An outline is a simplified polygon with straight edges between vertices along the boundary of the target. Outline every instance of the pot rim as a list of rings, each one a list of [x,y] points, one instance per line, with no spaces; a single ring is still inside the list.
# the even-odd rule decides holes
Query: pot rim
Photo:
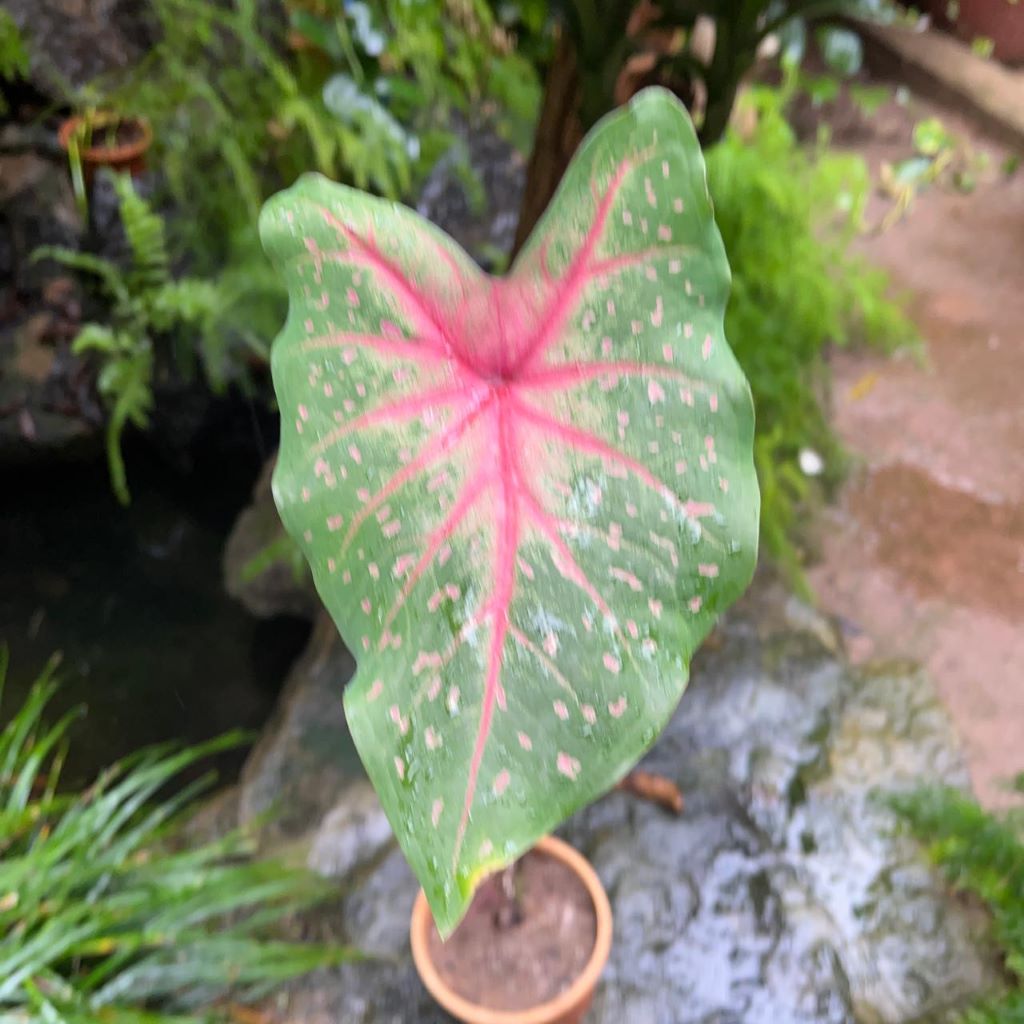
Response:
[[[607,895],[594,869],[586,859],[568,844],[555,837],[548,836],[541,839],[533,849],[554,858],[570,868],[585,886],[595,910],[596,925],[594,945],[587,963],[570,987],[553,999],[524,1010],[509,1011],[492,1009],[469,1001],[456,993],[439,975],[429,955],[428,934],[433,921],[423,889],[418,893],[411,917],[410,934],[413,957],[418,973],[428,991],[445,1010],[462,1020],[480,1024],[552,1024],[581,1003],[592,993],[609,957],[612,938],[612,913]]]
[[[91,125],[101,127],[116,121],[126,121],[135,123],[141,130],[140,137],[133,141],[113,146],[91,145],[81,151],[82,161],[96,164],[119,163],[127,162],[140,156],[149,149],[153,138],[152,128],[147,118],[139,115],[119,115],[111,111],[97,111],[90,115]],[[58,133],[58,140],[63,150],[68,151],[71,137],[78,127],[86,122],[86,116],[79,114],[68,117],[61,123]]]

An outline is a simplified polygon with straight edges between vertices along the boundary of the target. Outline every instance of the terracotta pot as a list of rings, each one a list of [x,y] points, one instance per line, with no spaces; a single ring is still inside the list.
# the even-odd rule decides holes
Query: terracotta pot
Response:
[[[991,39],[994,45],[994,56],[1008,63],[1024,63],[1024,4],[1010,0],[958,0],[955,19],[949,19],[950,4],[947,0],[930,0],[927,7],[936,22],[951,29],[968,43],[979,37]]]
[[[99,112],[88,115],[88,123],[92,132],[91,144],[80,151],[83,174],[88,185],[99,167],[108,167],[118,172],[127,172],[137,176],[145,167],[145,155],[152,142],[152,129],[147,119],[134,117],[124,118],[109,112]],[[122,121],[132,125],[138,130],[130,141],[109,145],[97,144],[97,137],[102,135],[102,131]],[[58,137],[61,147],[67,152],[74,135],[82,130],[87,120],[85,116],[75,115],[65,120],[59,128]]]
[[[596,873],[587,861],[570,846],[557,838],[546,837],[537,844],[535,850],[558,860],[575,873],[590,895],[596,915],[596,932],[594,946],[586,966],[570,987],[553,1000],[525,1010],[500,1011],[474,1004],[461,997],[442,980],[429,956],[428,936],[433,923],[424,892],[420,891],[413,909],[410,931],[413,958],[424,985],[440,1005],[452,1015],[466,1024],[579,1024],[590,1005],[598,978],[606,963],[610,952],[612,933],[612,914],[607,896]]]

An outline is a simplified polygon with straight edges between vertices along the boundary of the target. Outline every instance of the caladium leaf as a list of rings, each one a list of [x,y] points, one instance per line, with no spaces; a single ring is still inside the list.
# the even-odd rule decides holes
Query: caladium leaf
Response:
[[[701,151],[687,114],[670,93],[650,89],[600,123],[583,143],[548,211],[505,279],[486,277],[454,242],[409,209],[311,176],[267,202],[261,225],[265,247],[289,284],[290,314],[271,356],[283,432],[273,490],[285,525],[303,547],[323,600],[360,665],[344,696],[351,733],[404,851],[426,892],[442,935],[454,928],[481,878],[510,862],[579,807],[611,787],[651,744],[682,696],[691,655],[720,613],[749,583],[756,557],[758,497],[752,461],[753,413],[748,386],[722,334],[730,273],[707,191]]]

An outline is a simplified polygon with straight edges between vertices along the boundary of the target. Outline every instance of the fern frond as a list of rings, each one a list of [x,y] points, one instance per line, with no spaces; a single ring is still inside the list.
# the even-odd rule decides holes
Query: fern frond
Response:
[[[170,263],[167,249],[163,219],[152,210],[148,202],[136,192],[131,177],[126,174],[117,176],[114,181],[122,224],[132,252],[133,266],[130,274],[134,291],[142,291],[159,288],[170,280]]]
[[[47,245],[38,247],[33,251],[30,258],[32,262],[52,260],[70,269],[89,274],[99,278],[105,290],[115,306],[127,302],[129,292],[125,276],[119,267],[111,261],[87,252],[82,252],[62,246]]]

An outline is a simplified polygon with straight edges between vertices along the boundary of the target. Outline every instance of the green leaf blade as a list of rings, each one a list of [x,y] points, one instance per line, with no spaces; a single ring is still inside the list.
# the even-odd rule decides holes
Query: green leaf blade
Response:
[[[583,144],[550,208],[506,279],[488,278],[448,239],[409,210],[312,178],[269,202],[260,225],[268,253],[287,279],[291,300],[289,321],[273,349],[272,366],[282,414],[282,445],[274,485],[282,519],[310,561],[320,593],[360,666],[344,697],[353,737],[406,855],[424,887],[442,935],[455,928],[481,878],[513,860],[580,806],[610,788],[650,746],[684,692],[690,657],[719,614],[748,584],[756,558],[758,499],[752,459],[753,416],[749,391],[721,328],[730,275],[708,196],[699,146],[686,113],[667,93],[652,89],[599,125]]]

